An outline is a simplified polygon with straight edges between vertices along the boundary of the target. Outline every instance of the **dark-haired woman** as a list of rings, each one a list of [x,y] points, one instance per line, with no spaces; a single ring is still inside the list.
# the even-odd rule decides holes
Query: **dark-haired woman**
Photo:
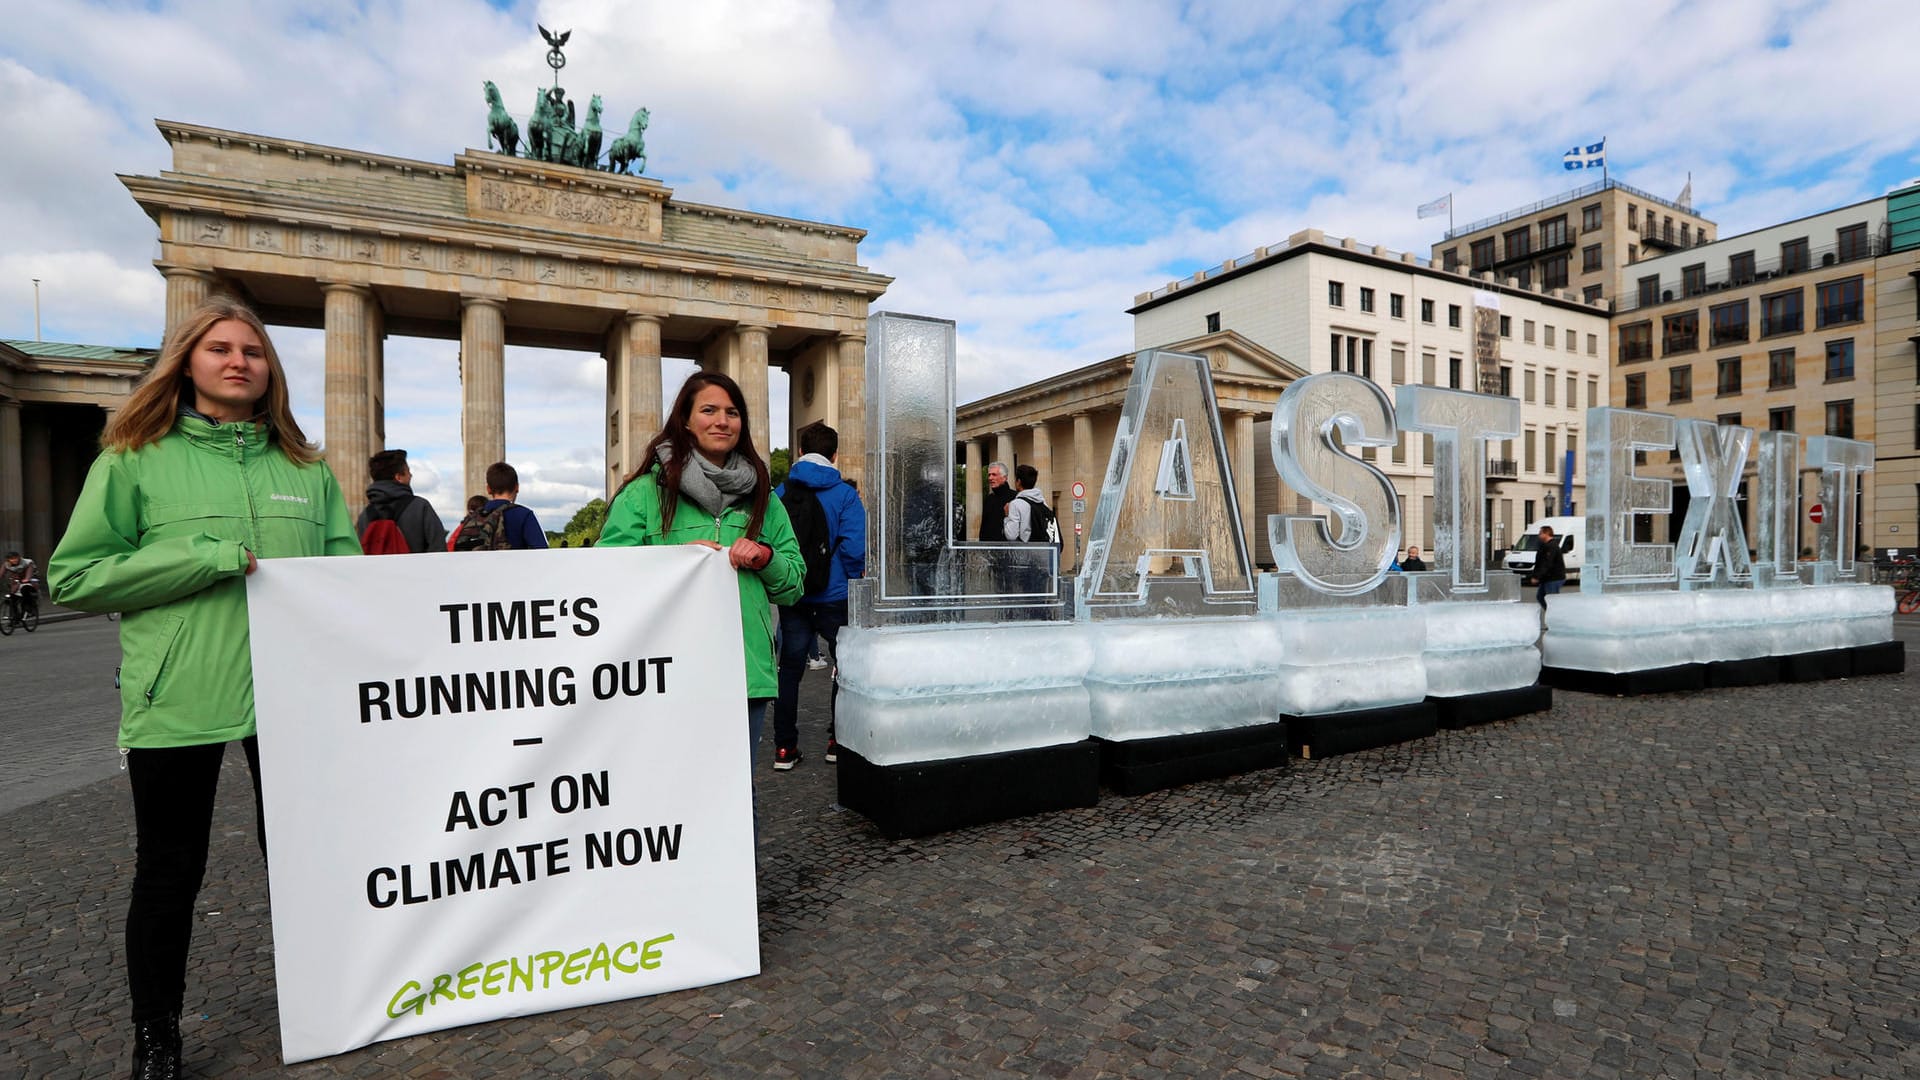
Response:
[[[682,387],[660,433],[646,446],[638,469],[613,498],[599,546],[695,544],[725,552],[737,575],[746,666],[749,751],[756,751],[766,706],[778,691],[773,647],[775,622],[769,604],[793,604],[802,597],[805,565],[783,505],[771,496],[770,476],[751,439],[741,388],[723,373],[696,372]]]
[[[166,1078],[181,1076],[181,1014],[194,902],[204,874],[217,781],[227,742],[241,741],[252,774],[257,817],[260,795],[245,579],[262,558],[358,554],[360,548],[336,479],[293,419],[283,368],[257,315],[237,301],[221,295],[200,306],[170,333],[150,374],[110,423],[47,574],[53,598],[62,605],[85,611],[120,612],[122,717],[118,734],[133,793],[138,847],[125,939],[135,1035],[133,1077]]]

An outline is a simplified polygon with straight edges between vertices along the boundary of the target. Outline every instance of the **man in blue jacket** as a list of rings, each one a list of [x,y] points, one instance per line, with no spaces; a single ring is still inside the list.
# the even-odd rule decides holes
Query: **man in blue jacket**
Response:
[[[774,770],[787,771],[799,763],[797,712],[799,685],[806,670],[809,647],[816,634],[826,641],[830,657],[837,660],[837,633],[848,621],[847,581],[864,575],[867,518],[854,486],[843,480],[836,464],[838,433],[824,423],[814,423],[797,433],[801,455],[776,493],[787,508],[808,566],[808,591],[796,605],[780,607],[781,632],[777,695],[774,711]],[[830,697],[829,727],[825,761],[837,761]]]
[[[481,512],[490,515],[504,506],[503,527],[510,549],[546,549],[549,545],[535,514],[529,509],[517,504],[519,489],[517,470],[507,462],[498,462],[489,466],[486,473],[487,501]]]

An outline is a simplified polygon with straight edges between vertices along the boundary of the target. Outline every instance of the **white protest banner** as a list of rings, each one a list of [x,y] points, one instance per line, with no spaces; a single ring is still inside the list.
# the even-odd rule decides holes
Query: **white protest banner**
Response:
[[[670,991],[759,973],[745,680],[737,584],[724,552],[681,547],[267,560],[247,579],[283,1056],[288,1063],[343,1052],[372,1042],[499,1018]]]

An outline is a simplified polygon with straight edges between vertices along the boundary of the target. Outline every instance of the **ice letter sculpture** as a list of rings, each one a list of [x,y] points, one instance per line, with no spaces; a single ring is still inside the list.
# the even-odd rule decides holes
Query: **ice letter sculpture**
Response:
[[[1521,434],[1521,411],[1518,399],[1410,384],[1397,390],[1399,422],[1405,429],[1432,434],[1434,441],[1434,562],[1437,569],[1447,572],[1447,582],[1455,593],[1485,593],[1488,588],[1486,549],[1481,541],[1486,529],[1485,505],[1487,441],[1513,437]],[[1502,573],[1501,579],[1509,584],[1513,575]]]
[[[1633,518],[1635,514],[1667,513],[1672,505],[1672,481],[1636,475],[1634,471],[1635,451],[1670,450],[1675,447],[1673,416],[1613,408],[1595,408],[1588,411],[1589,444],[1587,505],[1588,565],[1582,575],[1581,588],[1595,593],[1611,586],[1635,584],[1663,585],[1674,579],[1673,545],[1636,543],[1633,538]]]
[[[1866,442],[1831,436],[1810,436],[1807,440],[1807,459],[1809,466],[1820,471],[1820,496],[1825,512],[1817,530],[1818,558],[1821,563],[1831,563],[1838,578],[1843,581],[1855,579],[1854,523],[1857,515],[1856,489],[1859,476],[1874,469],[1874,445]]]
[[[1336,536],[1326,518],[1316,515],[1274,515],[1269,518],[1270,542],[1280,570],[1294,574],[1320,593],[1355,596],[1373,590],[1386,576],[1400,544],[1399,503],[1390,479],[1376,467],[1345,451],[1342,446],[1392,447],[1399,439],[1391,404],[1377,383],[1349,374],[1328,372],[1299,378],[1282,393],[1271,426],[1271,449],[1278,474],[1293,490],[1329,508],[1340,525]],[[1342,442],[1333,439],[1337,428]]]
[[[1717,571],[1724,569],[1724,581],[1748,582],[1752,575],[1745,530],[1739,515],[1736,497],[1754,433],[1747,427],[1721,426],[1702,420],[1685,420],[1678,423],[1679,450],[1691,498],[1676,544],[1676,566],[1682,587],[1714,580]]]

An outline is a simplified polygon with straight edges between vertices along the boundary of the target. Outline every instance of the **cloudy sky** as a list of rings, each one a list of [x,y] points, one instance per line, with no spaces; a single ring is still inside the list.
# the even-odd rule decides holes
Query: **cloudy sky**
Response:
[[[1727,235],[1874,196],[1920,173],[1920,103],[1909,66],[1875,36],[1913,23],[1910,0],[1749,0],[1576,2],[1080,2],[830,3],[823,0],[543,0],[225,0],[122,2],[0,1],[0,337],[32,338],[36,277],[45,339],[151,347],[164,318],[154,227],[114,177],[168,167],[157,117],[441,162],[485,142],[481,79],[499,82],[511,106],[550,78],[536,24],[573,31],[565,82],[574,95],[601,94],[614,115],[649,106],[648,171],[686,199],[863,227],[862,262],[897,280],[878,307],[953,318],[960,324],[960,394],[965,401],[1130,349],[1132,296],[1308,227],[1425,254],[1445,221],[1415,219],[1415,205],[1451,192],[1459,224],[1564,192],[1592,178],[1562,170],[1563,150],[1605,137],[1613,178],[1673,198],[1691,173],[1695,205]],[[600,489],[602,361],[584,353],[508,350],[508,454],[522,469],[524,498],[552,529]],[[460,502],[459,398],[453,342],[389,339],[388,440],[413,452],[419,489],[451,516]],[[309,432],[323,430],[319,332],[276,331]],[[784,430],[784,378],[774,373],[775,430]]]

